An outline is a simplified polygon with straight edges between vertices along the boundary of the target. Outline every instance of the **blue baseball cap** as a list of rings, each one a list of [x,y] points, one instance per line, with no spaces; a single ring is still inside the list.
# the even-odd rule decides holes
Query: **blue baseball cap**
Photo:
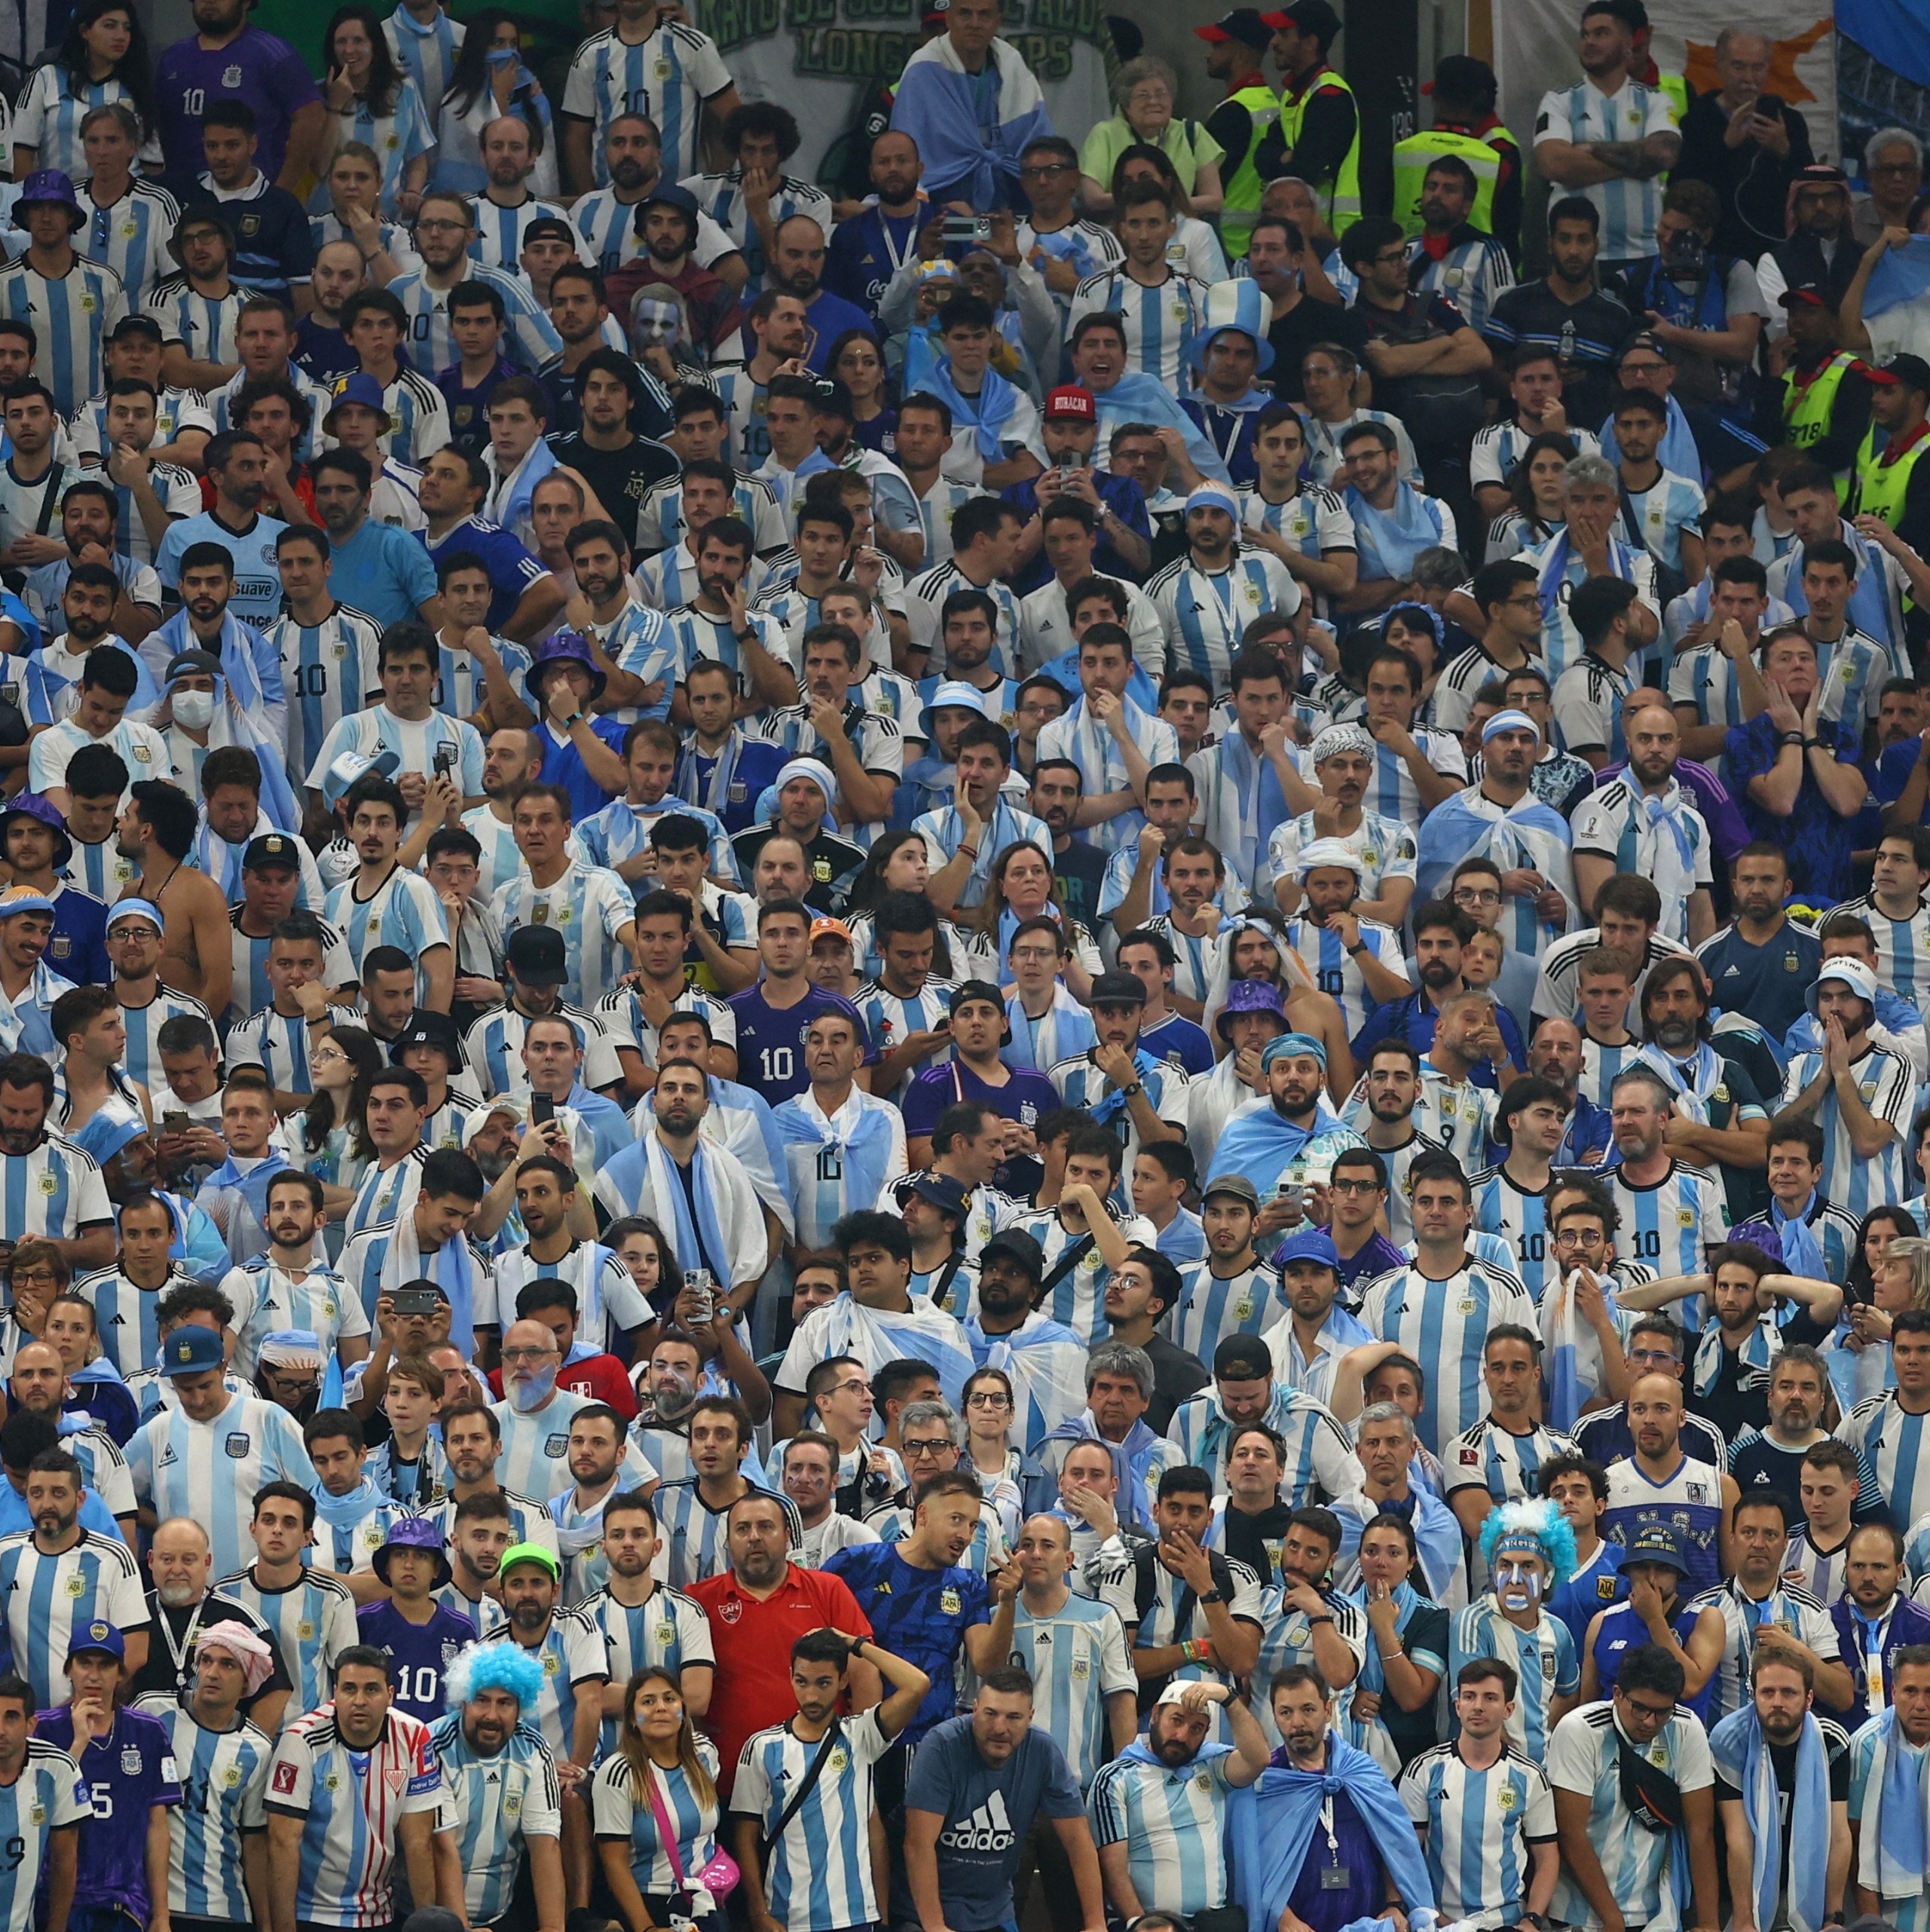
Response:
[[[170,1377],[194,1374],[225,1367],[225,1349],[222,1335],[216,1330],[191,1322],[173,1330],[162,1345],[159,1367],[161,1374]]]
[[[1338,1272],[1341,1260],[1330,1234],[1323,1229],[1310,1227],[1304,1228],[1282,1244],[1276,1252],[1276,1261],[1283,1271],[1297,1261],[1312,1263]]]
[[[94,1619],[75,1629],[70,1635],[66,1655],[69,1661],[77,1655],[92,1652],[109,1655],[118,1661],[125,1661],[125,1643],[122,1632],[113,1624],[103,1619]]]

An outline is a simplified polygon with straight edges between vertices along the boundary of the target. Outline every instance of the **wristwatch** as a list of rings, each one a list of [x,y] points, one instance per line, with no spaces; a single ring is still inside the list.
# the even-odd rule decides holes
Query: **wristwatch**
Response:
[[[1223,1594],[1216,1586],[1198,1594],[1196,1602],[1202,1605],[1222,1604],[1225,1600]]]
[[[1143,1091],[1143,1082],[1136,1080],[1121,1089],[1122,1096],[1129,1100],[1140,1095]]]

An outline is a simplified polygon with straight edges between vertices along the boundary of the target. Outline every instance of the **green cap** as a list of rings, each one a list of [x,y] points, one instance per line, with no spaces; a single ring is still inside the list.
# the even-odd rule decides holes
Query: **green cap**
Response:
[[[534,1563],[547,1569],[554,1580],[560,1581],[561,1569],[558,1557],[543,1546],[530,1541],[515,1544],[505,1551],[497,1568],[499,1577],[505,1577],[513,1567],[522,1563]]]

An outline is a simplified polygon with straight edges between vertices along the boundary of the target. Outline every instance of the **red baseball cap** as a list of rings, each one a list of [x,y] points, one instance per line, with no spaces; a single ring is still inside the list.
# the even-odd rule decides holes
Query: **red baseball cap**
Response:
[[[1075,384],[1054,388],[1046,397],[1045,418],[1075,419],[1097,424],[1097,401],[1090,391]]]

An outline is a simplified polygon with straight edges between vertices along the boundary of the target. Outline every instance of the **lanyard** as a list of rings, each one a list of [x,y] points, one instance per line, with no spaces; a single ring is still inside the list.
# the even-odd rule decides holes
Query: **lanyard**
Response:
[[[1338,1865],[1338,1845],[1335,1827],[1334,1801],[1330,1793],[1323,1801],[1320,1814],[1321,1824],[1328,1839],[1330,1864]]]
[[[881,238],[895,276],[916,253],[917,216],[907,217],[906,240],[902,248],[893,242],[892,233],[892,219],[880,208],[876,211]]]
[[[1245,421],[1244,413],[1230,411],[1215,406],[1208,405],[1203,408],[1202,415],[1214,415],[1230,416],[1233,424],[1232,434],[1222,442],[1218,435],[1209,427],[1206,432],[1217,452],[1231,469],[1234,450],[1239,442]]]
[[[204,1596],[197,1605],[186,1625],[183,1637],[177,1642],[172,1621],[164,1606],[158,1606],[161,1612],[158,1620],[173,1661],[177,1687],[185,1687],[187,1681],[186,1664],[191,1654],[202,1616],[209,1600]]]

